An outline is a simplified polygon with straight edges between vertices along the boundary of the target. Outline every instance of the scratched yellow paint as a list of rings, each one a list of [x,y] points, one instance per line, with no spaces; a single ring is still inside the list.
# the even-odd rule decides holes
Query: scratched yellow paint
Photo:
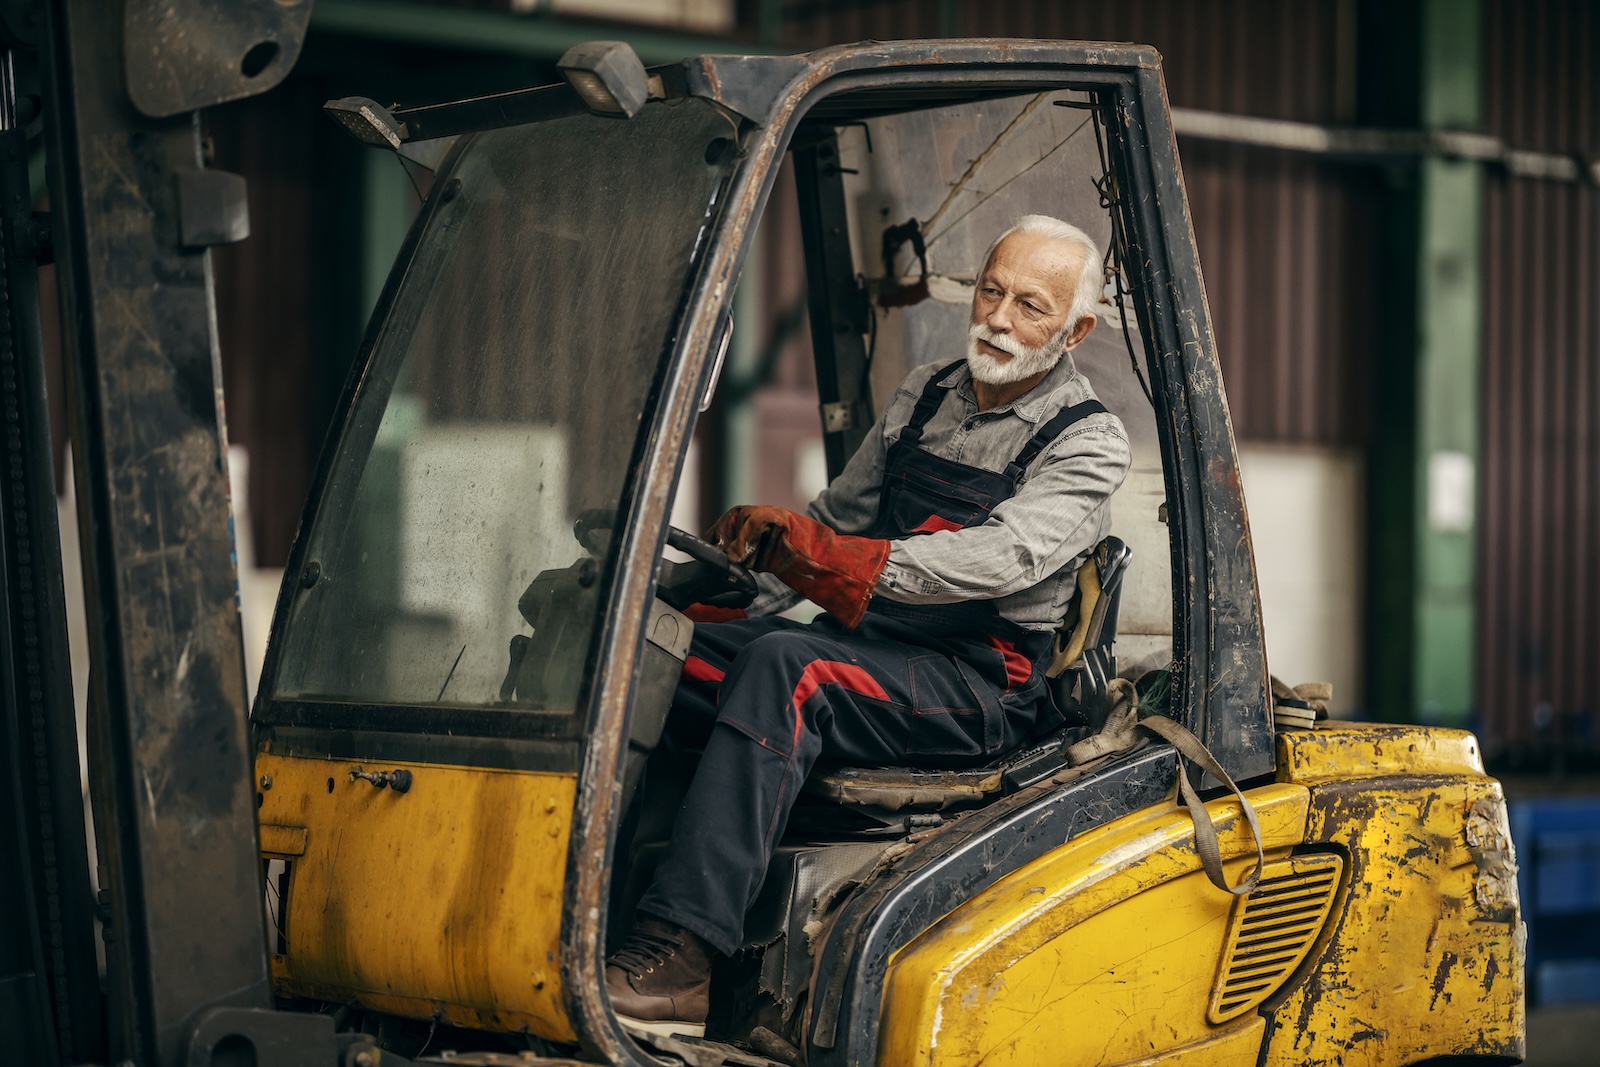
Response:
[[[1476,738],[1469,731],[1402,724],[1348,723],[1323,723],[1315,730],[1283,731],[1276,736],[1279,779],[1309,785],[1400,775],[1444,774],[1483,778],[1484,766]]]
[[[1279,766],[1286,777],[1303,767],[1313,780],[1307,839],[1335,843],[1348,849],[1352,866],[1351,884],[1313,969],[1272,1012],[1264,1066],[1355,1067],[1404,1064],[1435,1056],[1476,1054],[1520,1056],[1525,1042],[1523,946],[1508,835],[1499,847],[1486,847],[1485,837],[1500,839],[1505,826],[1501,785],[1484,774],[1475,749],[1450,732],[1400,726],[1371,729],[1345,728],[1279,736]],[[1497,825],[1491,834],[1468,832],[1474,814]],[[1349,767],[1342,782],[1325,772],[1342,761]]]
[[[568,835],[575,797],[575,777],[565,774],[384,762],[380,769],[410,769],[414,783],[405,795],[348,777],[354,762],[262,754],[257,759],[256,775],[272,777],[259,811],[264,846],[283,848],[292,868],[287,898],[287,953],[273,960],[274,982],[280,994],[358,1001],[375,1010],[428,1019],[436,1012],[455,1025],[503,1031],[527,1030],[559,1041],[575,1038],[562,1003],[558,958]]]
[[[1449,1055],[1521,1056],[1524,1049],[1523,941],[1501,786],[1485,775],[1477,742],[1468,732],[1399,725],[1330,724],[1311,731],[1286,731],[1277,737],[1278,785],[1253,789],[1271,859],[1299,845],[1348,855],[1347,880],[1306,963],[1256,1011],[1217,1026],[1204,1018],[1223,953],[1230,902],[1198,873],[1187,814],[1164,803],[1076,839],[1001,881],[947,917],[890,959],[878,1062],[897,1065],[1175,1065],[1260,1062],[1265,1067],[1388,1067]],[[1247,867],[1245,835],[1235,819],[1221,836],[1233,879]],[[1238,808],[1217,800],[1208,807],[1225,819]]]
[[[878,1062],[899,1065],[1119,1064],[1252,1062],[1261,1042],[1262,1018],[1251,1015],[1217,1028],[1205,1019],[1233,900],[1206,881],[1193,850],[1193,826],[1185,809],[1162,804],[1092,831],[1013,873],[944,919],[890,960]],[[1301,841],[1306,821],[1308,793],[1301,785],[1268,785],[1249,792],[1260,818],[1269,859]],[[1230,880],[1237,880],[1255,861],[1235,800],[1212,801]]]

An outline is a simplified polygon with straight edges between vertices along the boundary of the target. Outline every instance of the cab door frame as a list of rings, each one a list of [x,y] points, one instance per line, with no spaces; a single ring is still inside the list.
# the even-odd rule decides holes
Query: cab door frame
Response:
[[[1273,773],[1272,726],[1254,571],[1237,462],[1158,58],[1150,48],[1047,42],[979,40],[858,44],[789,57],[698,57],[662,74],[688,93],[715,100],[739,120],[741,158],[719,216],[708,223],[708,254],[692,287],[656,407],[628,487],[635,521],[624,530],[598,653],[569,859],[560,962],[570,1016],[587,1050],[611,1063],[649,1063],[616,1022],[603,991],[605,905],[620,806],[619,790],[644,618],[670,503],[715,353],[715,336],[781,160],[801,122],[819,103],[852,94],[880,109],[898,93],[945,93],[947,102],[999,92],[1090,89],[1105,109],[1112,158],[1119,169],[1129,262],[1144,265],[1132,292],[1142,335],[1150,339],[1150,365],[1167,480],[1175,595],[1174,714],[1197,733],[1237,781],[1247,781]],[[951,879],[924,907],[909,906],[882,945],[909,940],[956,904],[1026,859],[1026,811],[1010,806],[982,815],[992,828],[981,850],[1006,859],[975,876],[958,864],[934,865]],[[824,968],[843,967],[855,992],[840,1002],[863,1006],[837,1026],[844,1042],[812,1048],[814,1063],[870,1063],[876,1046],[874,977],[881,984],[881,961],[831,940]],[[1157,800],[1110,772],[1085,779],[1102,804],[1063,795],[1031,798],[1029,802],[1057,803],[1076,833]],[[1171,750],[1159,749],[1117,763],[1165,792],[1171,787]],[[933,883],[910,878],[906,894]]]

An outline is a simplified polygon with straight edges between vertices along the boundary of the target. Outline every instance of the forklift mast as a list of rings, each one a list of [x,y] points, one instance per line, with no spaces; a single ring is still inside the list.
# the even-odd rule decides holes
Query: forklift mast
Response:
[[[5,409],[0,634],[5,713],[0,725],[0,905],[8,916],[0,940],[0,1059],[39,1065],[93,1062],[205,1063],[239,1049],[238,1035],[260,1032],[271,1005],[261,900],[210,248],[244,238],[250,232],[243,179],[205,165],[198,111],[272,88],[293,68],[309,21],[311,4],[255,0],[65,0],[0,6],[0,392]],[[87,739],[99,867],[98,906],[88,871],[40,332],[37,267],[52,256],[58,266],[70,430],[83,559],[91,670]],[[259,1062],[338,1062],[341,1046],[328,1019],[293,1017],[275,1022]],[[43,124],[51,214],[37,218],[27,176],[28,136]],[[106,979],[103,1004],[93,939],[96,913],[104,927]]]

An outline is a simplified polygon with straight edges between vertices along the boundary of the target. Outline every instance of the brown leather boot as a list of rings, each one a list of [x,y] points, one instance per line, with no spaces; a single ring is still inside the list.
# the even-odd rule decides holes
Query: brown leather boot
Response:
[[[681,1034],[697,1037],[703,1036],[709,1007],[710,961],[708,946],[697,936],[672,923],[641,916],[622,946],[608,959],[605,972],[607,990],[614,1012],[625,1025],[648,1032],[664,1035]]]

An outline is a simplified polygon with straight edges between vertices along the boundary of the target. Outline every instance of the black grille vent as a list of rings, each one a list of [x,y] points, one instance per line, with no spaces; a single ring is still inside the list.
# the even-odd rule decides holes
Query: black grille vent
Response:
[[[1223,955],[1222,964],[1208,1014],[1211,1023],[1221,1023],[1246,1013],[1282,987],[1306,956],[1324,926],[1341,881],[1343,862],[1337,855],[1322,854],[1296,857],[1267,864],[1259,887],[1235,903]]]

